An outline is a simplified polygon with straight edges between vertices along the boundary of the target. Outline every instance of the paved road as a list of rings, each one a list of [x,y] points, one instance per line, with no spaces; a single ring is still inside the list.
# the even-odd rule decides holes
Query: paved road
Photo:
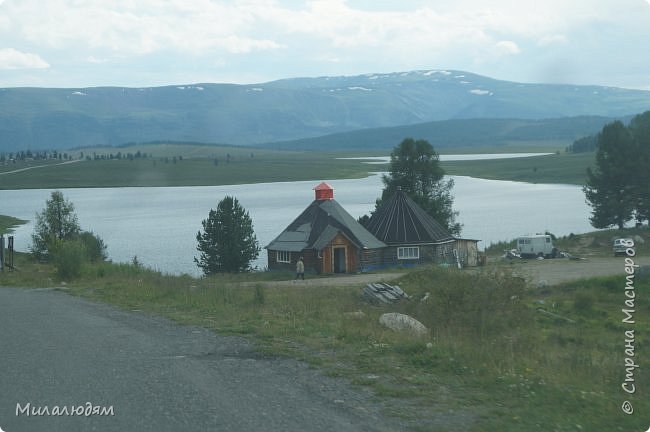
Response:
[[[343,381],[324,377],[298,361],[260,357],[243,338],[222,337],[197,327],[180,326],[162,318],[119,310],[107,305],[93,303],[53,290],[26,290],[0,287],[0,428],[6,432],[33,431],[358,431],[395,431],[403,429],[396,420],[382,417],[380,405],[363,389],[353,388]],[[114,416],[28,416],[23,412],[16,416],[17,403],[22,409],[30,402],[32,407],[84,405],[88,400],[95,406],[113,407]]]
[[[68,164],[81,162],[81,160],[70,160],[72,161],[68,161],[54,164],[38,165],[14,170],[10,171],[0,172],[0,175],[6,175],[14,173],[26,171],[36,169],[55,166],[60,165],[64,165]]]

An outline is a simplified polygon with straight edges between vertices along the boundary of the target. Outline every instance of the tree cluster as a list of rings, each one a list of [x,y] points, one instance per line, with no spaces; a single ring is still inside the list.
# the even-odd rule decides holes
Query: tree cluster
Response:
[[[566,151],[572,153],[578,153],[591,152],[596,150],[597,144],[597,136],[591,135],[576,140],[568,147],[567,147]]]
[[[597,136],[596,167],[587,169],[587,184],[582,188],[592,209],[591,224],[596,228],[604,228],[615,226],[622,230],[626,223],[633,219],[639,224],[650,220],[650,110],[633,118],[628,126],[619,121],[607,124]]]
[[[86,154],[85,158],[87,161],[96,160],[94,161],[103,160],[120,160],[124,159],[132,161],[133,160],[151,156],[138,150],[137,152],[133,153],[129,152],[125,153],[118,151],[117,153],[99,154],[93,152],[92,156]],[[83,152],[81,152],[81,156],[83,159]]]
[[[36,214],[36,221],[32,240],[31,251],[35,257],[42,261],[53,261],[61,278],[67,279],[77,276],[81,268],[83,261],[98,262],[103,261],[107,258],[106,246],[100,237],[91,232],[81,230],[73,204],[62,195],[61,191],[54,191],[42,211]]]
[[[0,163],[6,164],[11,163],[15,163],[18,161],[24,162],[30,160],[56,160],[65,161],[72,160],[72,155],[65,152],[60,152],[56,150],[50,151],[34,151],[28,150],[26,151],[21,151],[5,153],[0,153]]]

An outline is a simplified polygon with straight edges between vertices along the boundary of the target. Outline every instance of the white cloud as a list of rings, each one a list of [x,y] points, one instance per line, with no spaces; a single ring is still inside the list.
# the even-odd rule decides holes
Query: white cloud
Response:
[[[91,0],[0,0],[0,39],[4,45],[25,52],[37,52],[54,64],[47,78],[79,80],[79,71],[84,70],[83,80],[93,79],[99,84],[121,80],[145,86],[155,83],[202,82],[218,80],[249,82],[293,76],[422,70],[443,67],[472,71],[505,79],[532,80],[536,72],[561,59],[582,57],[580,76],[595,80],[594,65],[601,64],[603,45],[621,65],[626,52],[642,52],[650,11],[645,1],[625,0],[621,3],[608,0],[550,0],[534,3],[509,0],[456,0],[452,2],[413,0],[403,0],[393,7],[388,0],[113,0],[106,2]],[[638,59],[633,70],[650,71],[650,61]]]
[[[86,61],[90,63],[96,64],[100,64],[109,62],[110,60],[106,58],[99,58],[91,55],[86,58]]]
[[[51,66],[37,54],[21,52],[13,48],[0,49],[0,69],[45,69]]]
[[[326,54],[322,54],[311,58],[319,62],[328,63],[335,63],[333,64],[341,63],[342,61],[340,57],[333,55]]]
[[[195,53],[208,49],[218,49],[233,53],[246,53],[257,50],[278,49],[281,45],[266,37],[259,38],[249,34],[255,27],[255,18],[250,10],[236,4],[228,4],[206,0],[187,1],[171,0],[163,2],[156,0],[117,0],[109,3],[86,0],[50,0],[43,2],[36,0],[22,0],[8,3],[6,14],[13,16],[17,32],[29,42],[62,50],[72,46],[115,52],[125,55],[141,55],[165,50],[188,51]]]
[[[519,47],[515,42],[511,41],[500,41],[495,44],[495,52],[499,54],[506,55],[510,55],[519,54],[521,51]]]
[[[550,45],[561,44],[567,43],[568,41],[566,36],[561,34],[553,34],[549,35],[546,35],[540,38],[537,43],[539,47],[546,47]]]

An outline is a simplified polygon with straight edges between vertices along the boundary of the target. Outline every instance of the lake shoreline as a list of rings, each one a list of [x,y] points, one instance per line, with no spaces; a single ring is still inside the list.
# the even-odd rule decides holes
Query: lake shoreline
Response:
[[[60,189],[75,206],[82,229],[92,231],[101,237],[108,246],[109,257],[116,262],[130,262],[135,255],[145,265],[174,274],[199,274],[192,258],[196,255],[196,234],[201,228],[201,222],[225,195],[235,196],[250,214],[260,246],[265,247],[314,200],[313,187],[324,180],[334,187],[336,200],[355,218],[370,213],[383,188],[380,175],[371,175],[357,179],[323,179],[305,181],[261,183],[226,186],[107,188],[86,189],[82,188]],[[454,209],[460,212],[458,221],[463,224],[462,237],[480,239],[480,249],[495,243],[529,233],[549,231],[557,235],[586,232],[591,230],[588,220],[589,210],[584,201],[584,195],[579,187],[570,185],[535,184],[477,179],[463,176],[454,176]],[[42,209],[52,189],[0,190],[0,201],[4,202],[3,212],[15,217],[33,221],[35,213]],[[30,243],[33,227],[32,222],[15,228],[16,250],[25,251]],[[267,264],[266,252],[262,251],[261,257],[253,264],[262,270]],[[545,202],[545,211],[529,214],[527,209]]]

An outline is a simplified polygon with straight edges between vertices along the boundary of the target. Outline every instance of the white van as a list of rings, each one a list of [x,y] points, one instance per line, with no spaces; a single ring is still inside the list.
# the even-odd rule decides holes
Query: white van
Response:
[[[553,258],[557,256],[557,249],[554,247],[551,236],[546,234],[535,234],[537,235],[522,236],[517,239],[517,251],[521,256],[526,258],[533,257]]]

